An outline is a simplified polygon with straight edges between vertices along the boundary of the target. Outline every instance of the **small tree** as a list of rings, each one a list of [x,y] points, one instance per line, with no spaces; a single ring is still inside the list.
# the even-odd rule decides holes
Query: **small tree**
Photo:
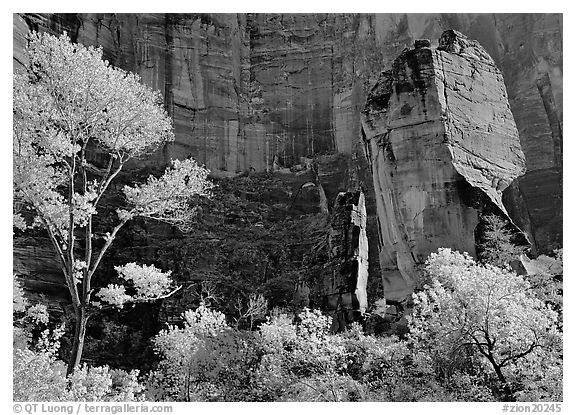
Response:
[[[171,295],[169,274],[155,268],[130,264],[116,268],[133,293],[128,295],[124,285],[112,285],[98,292],[94,278],[103,258],[123,226],[134,217],[152,218],[182,227],[187,225],[193,212],[187,204],[192,195],[207,195],[212,185],[207,179],[208,171],[191,160],[174,161],[161,178],[150,177],[146,183],[123,187],[125,206],[117,210],[117,221],[110,229],[104,229],[95,220],[101,202],[128,161],[152,151],[174,139],[171,120],[161,105],[161,94],[142,84],[137,75],[112,67],[102,59],[102,50],[71,43],[66,34],[59,37],[32,33],[27,48],[28,61],[24,72],[14,75],[13,98],[14,121],[13,125],[14,199],[18,207],[13,224],[23,230],[39,225],[46,230],[59,258],[64,278],[71,297],[75,321],[74,339],[68,370],[70,374],[80,363],[88,318],[102,305],[93,301],[93,293],[102,300],[118,307],[127,302],[147,301]],[[34,214],[34,222],[30,226],[21,214],[22,210]]]
[[[236,302],[234,306],[238,316],[235,318],[236,322],[236,329],[239,329],[243,321],[247,323],[249,329],[252,330],[252,329],[256,320],[264,320],[268,309],[268,302],[262,294],[252,293],[249,296],[246,306],[240,297],[237,297]]]
[[[513,393],[523,389],[526,385],[538,383],[550,388],[544,380],[546,372],[560,374],[560,382],[551,387],[561,394],[561,336],[556,327],[557,315],[531,292],[529,284],[520,276],[493,266],[476,264],[468,255],[441,248],[437,253],[432,253],[426,265],[431,281],[422,292],[414,294],[414,311],[409,323],[410,335],[415,345],[440,366],[448,365],[454,362],[471,360],[495,375],[506,398],[513,399]]]
[[[521,246],[515,243],[515,234],[508,228],[508,224],[498,216],[493,214],[489,214],[482,217],[481,220],[484,230],[481,241],[479,245],[479,258],[480,262],[502,267],[507,267],[514,261],[519,260],[521,255],[528,249],[524,246]]]
[[[161,359],[157,368],[150,376],[149,387],[155,399],[166,400],[191,401],[196,399],[203,386],[197,377],[204,375],[201,365],[201,355],[208,340],[230,331],[224,315],[201,304],[196,310],[188,310],[182,315],[184,319],[184,327],[180,328],[173,326],[161,331],[154,339],[155,350]],[[207,378],[210,374],[205,373]]]

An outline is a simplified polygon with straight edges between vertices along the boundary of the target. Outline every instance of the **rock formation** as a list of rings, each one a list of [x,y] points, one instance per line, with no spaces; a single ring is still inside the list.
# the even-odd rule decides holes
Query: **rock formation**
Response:
[[[275,159],[286,168],[299,163],[299,158],[329,153],[358,154],[360,114],[370,86],[382,68],[388,68],[404,47],[410,46],[416,38],[436,39],[445,28],[454,28],[479,41],[502,70],[526,159],[526,174],[510,186],[504,199],[514,220],[525,229],[539,250],[546,253],[562,244],[562,15],[558,14],[297,14],[187,14],[14,14],[14,59],[16,68],[22,62],[26,31],[31,29],[58,33],[67,30],[73,40],[89,45],[102,45],[105,57],[113,64],[140,74],[145,82],[164,93],[166,106],[174,117],[177,141],[158,153],[153,162],[164,165],[168,158],[192,156],[217,173],[228,175],[251,169],[258,171],[271,169]],[[372,195],[367,193],[369,221],[373,220]]]
[[[316,165],[316,177],[330,202],[341,192],[361,187],[365,194],[370,267],[369,296],[379,290],[378,216],[371,174],[363,154],[360,114],[370,90],[382,69],[390,70],[394,58],[417,38],[435,39],[447,28],[455,28],[480,42],[502,71],[526,160],[526,174],[513,182],[504,192],[504,204],[514,221],[527,232],[538,251],[546,253],[562,244],[562,15],[504,14],[127,14],[27,14],[13,14],[14,69],[22,67],[26,32],[33,30],[61,33],[66,30],[73,40],[88,45],[101,45],[105,56],[112,64],[140,74],[144,82],[163,92],[166,107],[174,119],[176,141],[149,158],[133,164],[133,168],[162,168],[170,158],[193,157],[210,168],[215,176],[233,176],[239,173],[268,171],[291,172],[297,188],[311,178],[299,175],[309,159]],[[40,277],[43,270],[22,266],[24,259],[14,261],[17,268]],[[480,184],[490,193],[488,180],[493,178],[479,176]],[[453,147],[458,157],[467,157],[457,147]],[[464,160],[458,168],[467,168]]]
[[[386,299],[400,300],[411,293],[418,276],[418,269],[430,253],[441,247],[449,247],[475,255],[475,233],[480,214],[487,210],[496,210],[507,217],[507,212],[502,202],[502,193],[513,180],[524,173],[525,159],[509,104],[502,76],[492,59],[480,45],[454,30],[443,32],[437,49],[431,49],[429,41],[416,41],[414,49],[406,49],[394,62],[391,70],[384,73],[369,95],[363,118],[363,134],[372,169],[380,229],[380,261]]]
[[[328,260],[325,265],[322,274],[320,294],[323,298],[323,309],[333,313],[334,318],[332,328],[334,330],[344,329],[348,323],[357,320],[367,309],[367,296],[366,289],[368,277],[368,242],[366,230],[366,214],[364,194],[360,191],[353,192],[342,192],[337,196],[331,216],[328,243]]]

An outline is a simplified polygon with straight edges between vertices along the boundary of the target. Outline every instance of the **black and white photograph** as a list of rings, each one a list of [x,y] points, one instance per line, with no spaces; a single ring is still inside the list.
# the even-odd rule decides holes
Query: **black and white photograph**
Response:
[[[181,403],[216,402],[406,402],[406,414],[415,403],[475,403],[487,413],[526,412],[570,412],[564,406],[563,227],[563,13],[386,13],[333,11],[297,13],[252,12],[247,5],[245,13],[13,13],[12,106],[12,180],[12,413],[173,413]]]

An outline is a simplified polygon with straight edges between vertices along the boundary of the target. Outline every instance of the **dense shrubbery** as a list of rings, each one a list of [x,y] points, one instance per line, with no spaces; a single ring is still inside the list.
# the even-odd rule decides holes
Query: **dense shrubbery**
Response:
[[[482,401],[509,400],[562,400],[562,335],[558,317],[558,303],[547,301],[542,291],[533,289],[528,282],[533,276],[522,277],[509,270],[477,263],[465,254],[442,249],[430,256],[426,265],[427,279],[422,290],[414,295],[414,309],[408,325],[409,333],[405,338],[367,335],[357,323],[342,333],[330,333],[330,320],[319,311],[304,309],[295,315],[275,310],[256,330],[241,330],[228,324],[224,314],[203,304],[195,310],[185,311],[183,327],[170,326],[152,339],[159,361],[154,370],[138,379],[138,371],[127,372],[108,368],[83,366],[66,378],[64,363],[56,358],[62,330],[40,330],[48,321],[40,306],[29,306],[16,283],[14,306],[17,332],[14,359],[14,400],[119,400],[214,401]],[[561,271],[560,256],[553,261],[540,257],[532,268],[556,274]]]
[[[149,378],[149,399],[171,400],[246,401],[368,401],[465,400],[496,400],[489,389],[479,384],[479,380],[462,372],[445,382],[437,376],[431,364],[425,359],[413,354],[414,344],[394,337],[377,337],[365,335],[359,325],[353,325],[350,330],[340,334],[329,333],[329,320],[318,311],[303,310],[295,320],[284,314],[278,314],[261,326],[257,332],[239,331],[226,326],[223,314],[201,307],[193,313],[195,322],[188,320],[185,329],[173,328],[160,334],[156,339],[156,347],[162,358],[157,370]]]
[[[90,367],[84,364],[75,371],[72,375],[66,376],[66,364],[62,361],[57,359],[54,355],[43,350],[39,351],[34,351],[27,349],[18,349],[14,350],[13,365],[14,386],[13,397],[14,401],[129,401],[142,400],[143,387],[138,382],[138,370],[129,372],[111,369],[107,366],[99,367]]]
[[[64,363],[56,358],[62,329],[40,331],[48,321],[42,306],[30,306],[15,283],[15,304],[14,400],[108,400],[229,401],[487,401],[510,399],[537,401],[562,400],[562,336],[558,322],[557,303],[544,302],[542,290],[533,290],[529,284],[532,274],[525,278],[495,266],[478,264],[465,254],[442,249],[430,256],[426,266],[427,280],[422,291],[414,295],[414,310],[409,322],[409,335],[405,338],[366,335],[359,324],[354,324],[344,333],[330,333],[330,319],[317,310],[304,309],[296,315],[275,311],[254,331],[238,329],[227,324],[225,314],[204,305],[184,313],[184,327],[171,326],[161,332],[152,340],[160,361],[152,372],[138,380],[138,371],[127,372],[108,368],[83,366],[66,378]],[[540,258],[532,268],[561,274],[561,263]]]
[[[295,317],[280,313],[273,315],[255,331],[241,331],[228,327],[224,314],[202,306],[185,314],[185,328],[170,327],[155,338],[156,349],[162,361],[149,378],[149,398],[165,400],[332,401],[382,400],[386,401],[443,400],[452,401],[537,400],[562,400],[562,335],[557,326],[558,314],[542,301],[524,278],[495,266],[478,264],[465,254],[443,249],[429,257],[426,267],[429,280],[422,291],[414,295],[415,304],[407,338],[402,340],[393,336],[377,337],[364,334],[359,325],[354,325],[345,333],[331,334],[329,319],[316,310],[305,309]]]

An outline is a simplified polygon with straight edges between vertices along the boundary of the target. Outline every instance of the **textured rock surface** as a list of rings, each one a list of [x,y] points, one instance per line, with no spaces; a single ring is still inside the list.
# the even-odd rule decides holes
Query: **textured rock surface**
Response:
[[[230,174],[252,168],[259,171],[271,168],[275,162],[287,167],[299,163],[299,157],[338,152],[353,155],[357,152],[361,111],[370,84],[384,67],[389,69],[392,61],[417,38],[437,39],[444,29],[454,28],[479,41],[502,70],[526,159],[527,172],[511,189],[505,200],[513,217],[530,235],[540,250],[547,251],[560,245],[562,240],[562,44],[562,14],[384,14],[368,15],[309,14],[289,15],[276,14],[232,15],[94,14],[46,15],[14,15],[14,65],[21,61],[25,33],[29,28],[57,32],[67,30],[75,41],[103,46],[106,58],[116,65],[140,73],[144,81],[164,92],[167,107],[174,116],[177,140],[153,160],[161,165],[170,157],[193,156],[217,173]]]
[[[25,276],[24,283],[28,291],[27,296],[34,301],[40,300],[48,306],[52,312],[52,310],[62,311],[62,305],[66,304],[70,301],[66,285],[62,277],[62,273],[57,256],[48,238],[36,237],[26,237],[15,238],[13,246],[13,268],[15,273],[20,276]]]
[[[391,68],[392,61],[417,38],[431,39],[433,47],[444,29],[454,28],[479,41],[502,71],[526,160],[527,173],[506,189],[505,204],[516,223],[529,232],[537,247],[544,252],[560,245],[562,240],[561,144],[562,128],[562,16],[526,14],[299,14],[200,14],[178,15],[152,14],[29,14],[14,14],[13,39],[15,69],[22,65],[26,31],[32,29],[57,33],[67,30],[73,40],[92,45],[102,45],[106,59],[115,65],[140,74],[145,82],[163,92],[166,106],[174,118],[177,141],[140,164],[164,165],[168,158],[192,156],[212,169],[216,175],[233,175],[240,171],[282,170],[292,166],[296,181],[304,159],[318,161],[318,175],[328,200],[334,200],[338,192],[362,186],[365,191],[370,252],[370,280],[378,279],[378,220],[371,176],[363,156],[360,116],[368,92],[382,70]]]
[[[459,32],[447,31],[442,35],[437,50],[427,47],[425,42],[416,42],[417,48],[405,50],[394,62],[391,71],[385,72],[370,94],[363,117],[363,130],[368,156],[371,162],[381,233],[380,261],[386,299],[399,300],[411,293],[418,276],[418,268],[430,253],[441,247],[449,247],[475,255],[475,233],[480,213],[487,209],[496,209],[507,215],[501,199],[503,190],[517,177],[524,173],[524,157],[501,74],[488,54],[477,42],[469,40]]]
[[[502,71],[508,94],[511,108],[519,133],[522,148],[526,158],[526,173],[508,188],[504,197],[505,204],[516,223],[527,231],[536,248],[541,251],[548,252],[562,244],[562,146],[563,46],[562,31],[563,23],[561,14],[387,14],[377,16],[376,36],[383,44],[384,61],[388,66],[404,47],[410,46],[413,40],[419,38],[438,39],[442,31],[451,28],[464,33],[470,38],[478,40]]]
[[[367,296],[366,289],[368,277],[368,242],[366,230],[366,214],[364,194],[360,191],[354,192],[341,192],[336,198],[330,222],[330,228],[328,240],[328,260],[325,265],[322,274],[320,292],[323,298],[323,308],[334,313],[333,330],[344,329],[348,323],[357,320],[359,314],[363,314],[367,307]]]
[[[25,15],[25,21],[34,29],[58,32],[67,30],[72,40],[88,45],[103,45],[104,57],[114,65],[141,75],[143,82],[163,92],[167,109],[174,119],[176,141],[157,153],[156,157],[139,163],[165,164],[170,158],[183,158],[191,155],[215,171],[221,170],[233,173],[250,169],[264,170],[267,159],[263,127],[251,124],[248,118],[249,46],[245,15],[220,14],[216,15],[128,14],[90,14],[86,15]],[[15,32],[21,27],[20,19],[15,17]]]

